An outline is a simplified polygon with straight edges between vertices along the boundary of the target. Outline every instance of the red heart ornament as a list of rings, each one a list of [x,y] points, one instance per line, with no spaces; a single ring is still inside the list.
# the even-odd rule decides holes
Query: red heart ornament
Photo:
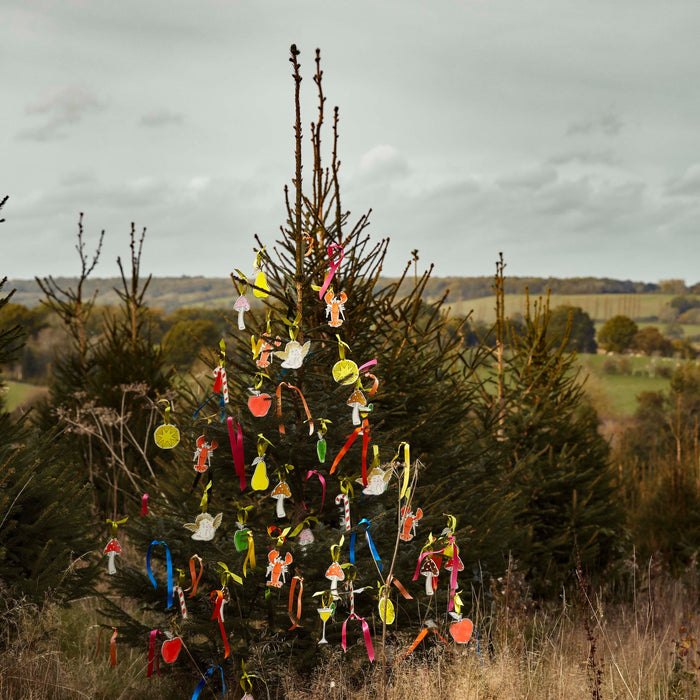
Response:
[[[455,642],[462,644],[466,644],[471,638],[473,630],[473,624],[471,620],[467,619],[463,619],[451,625],[449,631]]]
[[[248,398],[248,406],[254,417],[262,417],[266,416],[271,406],[272,400],[270,395],[266,393],[259,393]]]
[[[161,652],[163,660],[167,663],[171,663],[175,662],[180,652],[182,645],[182,639],[179,637],[175,637],[165,641],[162,645]]]

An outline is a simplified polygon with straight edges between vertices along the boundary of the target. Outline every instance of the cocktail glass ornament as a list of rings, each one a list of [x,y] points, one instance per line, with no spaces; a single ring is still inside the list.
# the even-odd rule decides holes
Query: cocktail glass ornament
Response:
[[[334,328],[340,327],[344,320],[344,316],[345,304],[348,298],[345,292],[341,292],[336,298],[332,286],[323,297],[326,304],[326,316],[328,320],[328,325]]]
[[[318,643],[319,644],[327,644],[328,642],[325,635],[326,633],[326,624],[335,611],[335,603],[332,602],[333,599],[332,594],[324,593],[322,597],[322,607],[316,609],[323,623],[322,630],[322,636]]]
[[[211,453],[218,447],[218,443],[216,440],[208,441],[205,435],[202,435],[196,439],[196,447],[193,458],[195,471],[202,473],[206,471],[210,466]]]
[[[159,403],[164,402],[166,405],[164,412],[164,422],[156,428],[153,435],[155,443],[160,449],[173,449],[180,441],[180,431],[176,426],[170,423],[171,406],[169,401],[162,399]]]

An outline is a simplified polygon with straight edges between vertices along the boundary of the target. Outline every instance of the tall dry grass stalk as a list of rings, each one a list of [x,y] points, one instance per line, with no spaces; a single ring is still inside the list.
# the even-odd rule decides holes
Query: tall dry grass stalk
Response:
[[[514,565],[491,591],[474,590],[470,615],[479,633],[465,646],[446,646],[434,635],[429,635],[412,655],[399,659],[412,640],[399,638],[388,645],[387,694],[388,700],[510,700],[516,698],[575,700],[593,698],[589,665],[591,637],[595,640],[597,669],[601,670],[598,693],[604,699],[666,700],[700,698],[697,641],[700,636],[700,610],[696,578],[690,576],[683,582],[664,579],[650,567],[635,579],[626,604],[606,604],[601,596],[587,593],[583,606],[562,596],[559,606],[545,610],[535,607],[528,598],[524,582]],[[163,677],[146,678],[146,649],[131,649],[119,644],[117,667],[109,665],[108,635],[104,635],[100,654],[95,658],[99,621],[95,599],[84,599],[65,610],[49,602],[41,609],[23,603],[7,604],[0,612],[0,698],[23,700],[189,698],[193,688],[175,678],[176,668],[163,668]],[[367,665],[362,639],[358,639],[345,655],[340,648],[318,649],[322,660],[312,678],[303,679],[295,673],[293,657],[285,661],[283,688],[269,688],[269,697],[290,700],[381,699],[384,689],[381,664]],[[239,698],[238,669],[225,664],[227,698]],[[248,669],[265,678],[266,668],[252,668]],[[260,700],[266,693],[257,688],[253,696]],[[585,629],[583,616],[588,615],[589,633]],[[209,690],[202,698],[215,697]]]

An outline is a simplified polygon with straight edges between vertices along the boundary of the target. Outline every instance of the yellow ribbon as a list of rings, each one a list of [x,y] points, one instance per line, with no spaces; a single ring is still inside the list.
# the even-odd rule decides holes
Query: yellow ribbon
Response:
[[[349,477],[342,477],[338,480],[340,481],[340,486],[341,492],[347,495],[350,499],[354,498],[354,488],[351,481]]]
[[[292,537],[296,537],[300,533],[303,528],[307,526],[312,522],[319,523],[318,517],[313,516],[309,516],[296,526],[291,532],[289,536]]]
[[[208,493],[212,486],[212,482],[210,480],[204,490],[202,498],[200,502],[200,507],[202,512],[206,514],[208,507]]]
[[[116,539],[117,534],[118,526],[126,523],[128,519],[128,516],[120,520],[116,521],[110,519],[106,519],[106,523],[111,525],[111,537]]]
[[[247,536],[248,547],[247,548],[247,555],[244,561],[243,566],[243,573],[244,577],[247,575],[246,570],[247,564],[250,563],[251,570],[252,568],[253,570],[256,566],[254,542],[252,534],[249,530]]]
[[[227,584],[229,579],[231,579],[238,584],[243,585],[243,579],[239,576],[230,571],[227,565],[223,562],[217,562],[219,567],[221,567],[220,577],[222,590]]]
[[[339,561],[341,549],[344,542],[344,536],[341,536],[340,542],[331,546],[330,548],[332,560],[334,563]]]

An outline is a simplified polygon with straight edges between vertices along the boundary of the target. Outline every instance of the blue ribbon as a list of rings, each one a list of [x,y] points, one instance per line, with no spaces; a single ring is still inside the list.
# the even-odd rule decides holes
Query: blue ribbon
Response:
[[[366,524],[365,537],[369,546],[372,555],[377,564],[378,568],[381,574],[382,568],[382,563],[373,541],[369,530],[372,522],[364,517],[357,525],[358,527],[363,524]],[[351,534],[349,550],[350,548],[349,555],[350,563],[355,565],[355,555],[356,529]]]
[[[196,409],[193,415],[193,419],[196,419],[203,408],[209,403],[216,398],[217,395],[212,394]],[[223,400],[223,395],[222,398]]]
[[[218,668],[221,673],[222,686],[223,686],[222,692],[220,696],[219,695],[220,699],[224,697],[225,691],[226,689],[224,677],[223,670],[220,666],[211,666],[205,673],[203,677],[195,689],[193,694],[190,700],[197,700],[208,679],[215,671]]]
[[[164,545],[166,553],[167,577],[167,608],[172,607],[173,601],[173,572],[172,561],[170,551],[167,545],[164,541],[152,541],[148,548],[147,555],[147,572],[153,586],[157,589],[157,584],[151,568],[151,550],[154,545]]]

